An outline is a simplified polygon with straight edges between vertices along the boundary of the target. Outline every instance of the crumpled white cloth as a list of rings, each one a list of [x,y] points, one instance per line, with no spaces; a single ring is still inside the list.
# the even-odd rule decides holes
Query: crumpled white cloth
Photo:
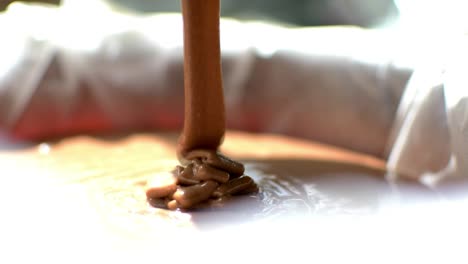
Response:
[[[421,66],[416,70],[406,88],[398,109],[392,133],[388,145],[388,168],[391,176],[403,175],[409,177],[418,179],[428,184],[433,184],[448,178],[468,177],[468,77],[466,70],[468,66],[468,53],[466,49],[468,42],[466,37],[461,36],[451,39],[433,51],[433,57],[439,57],[425,66]]]
[[[228,128],[257,132],[277,133],[301,137],[338,146],[388,159],[389,174],[423,180],[443,179],[450,176],[462,176],[468,173],[467,108],[465,99],[468,93],[463,87],[468,81],[463,71],[468,60],[454,53],[453,60],[432,60],[434,46],[424,48],[423,62],[414,54],[421,53],[421,47],[394,32],[383,30],[365,30],[351,27],[289,28],[256,22],[240,22],[223,20],[221,25],[223,58],[223,72]],[[115,14],[105,8],[86,9],[72,8],[42,8],[17,4],[5,14],[0,16],[0,32],[6,40],[0,53],[5,60],[0,65],[0,133],[15,134],[28,130],[33,135],[44,135],[51,131],[80,132],[90,115],[98,116],[112,129],[147,128],[175,129],[181,125],[183,116],[182,23],[179,15],[161,15],[142,17]],[[24,16],[34,16],[37,23],[25,23]],[[15,30],[4,26],[16,24]],[[81,19],[86,12],[87,20]]]

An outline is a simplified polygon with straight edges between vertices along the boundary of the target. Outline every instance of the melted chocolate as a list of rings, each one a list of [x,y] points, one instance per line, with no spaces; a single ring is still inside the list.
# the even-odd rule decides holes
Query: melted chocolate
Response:
[[[184,25],[184,79],[185,109],[184,128],[179,140],[177,148],[177,155],[181,164],[186,166],[177,166],[172,175],[163,175],[164,179],[148,184],[146,194],[152,205],[172,209],[190,209],[212,198],[217,199],[233,195],[257,192],[258,188],[254,181],[249,177],[244,175],[244,166],[220,154],[218,150],[225,133],[225,112],[221,70],[220,38],[219,26],[220,0],[182,0],[182,10]]]
[[[171,173],[164,173],[158,174],[154,181],[148,182],[146,194],[153,206],[161,208],[176,209],[189,209],[209,200],[223,200],[229,196],[257,192],[258,188],[254,181],[247,175],[239,176],[239,168],[245,169],[243,165],[219,154],[214,151],[208,150],[196,150],[205,155],[223,157],[219,159],[215,159],[220,163],[214,163],[217,167],[203,159],[194,159],[185,167],[179,166]]]

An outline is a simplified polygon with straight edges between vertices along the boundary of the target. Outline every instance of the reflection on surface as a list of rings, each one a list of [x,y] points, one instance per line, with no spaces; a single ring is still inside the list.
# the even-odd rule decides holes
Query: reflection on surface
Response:
[[[118,138],[113,141],[87,137],[76,137],[23,150],[0,150],[0,207],[2,211],[0,222],[1,241],[21,252],[25,248],[42,253],[56,251],[71,253],[109,250],[115,254],[116,250],[133,250],[151,257],[157,247],[168,254],[177,248],[170,247],[180,239],[196,244],[203,241],[211,245],[221,237],[252,236],[256,239],[240,242],[246,245],[267,245],[272,248],[278,247],[277,241],[288,241],[296,246],[313,245],[318,247],[327,241],[336,248],[338,242],[349,241],[343,244],[345,250],[355,239],[368,238],[367,242],[377,240],[382,233],[393,237],[392,243],[401,238],[403,229],[421,232],[414,238],[423,238],[427,230],[434,232],[436,227],[456,233],[461,231],[460,226],[468,221],[468,214],[464,213],[467,203],[467,181],[453,182],[435,189],[429,189],[415,182],[387,183],[381,166],[367,157],[360,157],[321,146],[295,142],[276,138],[262,141],[265,137],[231,134],[224,149],[225,153],[246,163],[246,175],[252,176],[260,186],[260,192],[256,195],[236,197],[225,202],[191,212],[172,212],[148,206],[143,188],[147,180],[156,172],[171,170],[176,163],[174,148],[176,137],[150,135]],[[267,150],[282,149],[288,159]],[[216,246],[225,247],[230,243],[239,243],[232,239]],[[356,165],[358,160],[375,166]],[[309,238],[306,244],[294,239]],[[439,232],[442,238],[448,233]],[[340,240],[333,236],[340,233]],[[342,240],[345,233],[349,240]],[[250,144],[256,148],[246,149]]]
[[[253,177],[260,187],[260,192],[257,196],[243,197],[238,197],[226,203],[223,208],[207,209],[193,213],[193,220],[196,225],[204,229],[256,222],[282,222],[290,220],[295,221],[299,218],[303,220],[325,217],[348,216],[369,216],[376,215],[389,206],[393,206],[397,203],[408,205],[423,201],[428,202],[441,199],[435,192],[414,182],[400,182],[391,184],[384,180],[384,172],[352,164],[323,160],[297,159],[268,159],[266,160],[251,160],[245,161],[247,174]]]
[[[308,217],[346,214],[363,215],[373,213],[377,210],[383,197],[390,196],[392,191],[384,179],[381,172],[350,164],[303,159],[303,160],[272,159],[268,160],[246,160],[246,174],[251,176],[260,185],[260,192],[254,195],[238,196],[221,203],[213,204],[190,213],[174,212],[153,208],[146,203],[143,188],[145,179],[151,172],[139,173],[136,169],[132,177],[121,177],[115,173],[113,179],[103,179],[96,177],[90,181],[97,204],[103,206],[99,210],[104,211],[111,223],[118,214],[123,217],[146,218],[150,221],[170,221],[171,225],[175,223],[184,224],[184,221],[191,220],[197,227],[209,230],[213,228],[257,221],[267,221],[284,220],[290,217]],[[175,160],[159,161],[159,167],[151,167],[152,171],[170,170],[176,162]]]

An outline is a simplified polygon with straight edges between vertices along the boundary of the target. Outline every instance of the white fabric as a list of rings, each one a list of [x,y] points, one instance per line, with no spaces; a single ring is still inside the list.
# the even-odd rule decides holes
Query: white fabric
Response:
[[[222,26],[223,72],[228,115],[228,127],[236,129],[280,133],[307,138],[387,158],[390,175],[399,175],[416,179],[431,180],[468,174],[468,121],[467,90],[468,78],[464,72],[468,65],[468,57],[453,56],[456,60],[442,62],[433,47],[422,47],[406,41],[407,37],[387,31],[335,27],[294,29],[253,22],[246,23],[224,20]],[[102,6],[89,13],[76,7],[72,8],[53,9],[16,5],[0,18],[0,32],[11,42],[22,43],[16,63],[0,64],[0,129],[4,133],[13,130],[22,113],[38,112],[27,105],[33,95],[41,94],[46,105],[61,112],[61,116],[52,122],[62,122],[72,110],[74,101],[81,93],[79,84],[85,82],[95,103],[118,125],[131,124],[136,117],[144,116],[154,104],[170,111],[182,112],[180,103],[171,109],[165,102],[182,102],[182,25],[180,16],[160,16],[138,17],[114,14]],[[61,79],[45,78],[38,85],[38,80],[54,62],[60,68]],[[412,71],[412,58],[417,58],[418,66],[408,85],[406,83]],[[252,112],[262,120],[253,127],[248,127]],[[133,97],[147,100],[136,109]],[[35,23],[21,19],[31,14],[35,16]],[[8,54],[14,52],[9,45],[0,52]],[[6,28],[6,24],[17,25],[15,32]]]
[[[394,137],[389,141],[389,150],[388,166],[390,172],[403,174],[410,177],[419,179],[428,184],[434,184],[443,179],[468,176],[468,80],[466,72],[468,65],[468,54],[466,50],[466,37],[459,37],[447,42],[445,46],[440,46],[438,50],[434,50],[435,55],[440,54],[446,55],[438,63],[430,64],[417,70],[408,85],[400,104],[393,130]]]

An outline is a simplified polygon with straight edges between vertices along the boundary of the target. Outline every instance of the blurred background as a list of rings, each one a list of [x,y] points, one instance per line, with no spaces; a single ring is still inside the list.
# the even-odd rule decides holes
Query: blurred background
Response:
[[[444,34],[446,30],[468,32],[468,18],[465,14],[468,6],[468,2],[456,0],[296,0],[292,1],[284,0],[221,0],[222,5],[221,12],[223,17],[244,20],[261,20],[291,26],[302,26],[352,25],[367,28],[397,28],[401,30],[416,30],[437,31]],[[39,2],[53,4],[68,2],[86,2],[91,6],[98,2],[103,2],[111,6],[114,10],[139,14],[180,12],[180,0],[65,0],[0,0],[0,11],[6,9],[11,2]]]
[[[284,0],[222,0],[222,16],[240,19],[253,20],[267,20],[279,23],[289,24],[297,26],[338,25],[356,25],[366,27],[370,27],[387,23],[397,17],[398,10],[393,0],[296,0],[292,1]],[[178,0],[106,0],[119,7],[138,12],[176,12],[180,10],[180,4]]]
[[[296,0],[292,1],[284,0],[222,0],[222,16],[244,20],[266,20],[272,22],[297,26],[338,25],[356,25],[364,27],[375,27],[395,20],[398,16],[398,9],[393,0]],[[107,2],[115,8],[123,11],[143,13],[180,12],[180,0],[102,0]],[[23,0],[23,2],[34,2],[57,3],[63,2],[67,0]],[[0,0],[0,10],[5,9],[12,0]]]
[[[288,26],[277,26],[266,23],[242,23],[226,20],[223,47],[227,61],[223,64],[226,80],[229,72],[236,72],[226,86],[252,85],[250,74],[263,77],[256,84],[257,88],[280,86],[275,78],[283,80],[285,87],[297,86],[302,92],[304,87],[337,87],[337,95],[329,98],[344,98],[341,87],[354,97],[359,98],[352,90],[348,80],[353,80],[356,87],[368,87],[379,89],[394,69],[412,70],[421,66],[436,65],[452,50],[446,43],[454,43],[460,32],[466,32],[467,19],[464,1],[448,0],[221,0],[222,16],[243,21],[265,21]],[[56,108],[39,101],[38,106],[46,105],[57,113],[73,113],[63,101],[53,99],[53,94],[62,90],[70,101],[78,96],[83,82],[97,89],[92,100],[83,95],[86,100],[96,103],[96,111],[102,111],[102,126],[107,127],[124,118],[121,110],[102,110],[116,102],[126,105],[130,99],[115,89],[106,90],[109,94],[102,96],[104,87],[114,86],[133,93],[135,101],[143,100],[152,106],[154,102],[141,92],[146,91],[157,98],[164,87],[181,87],[182,73],[178,67],[182,64],[181,50],[180,15],[152,15],[180,12],[180,0],[23,0],[23,2],[45,2],[55,4],[63,3],[62,8],[45,8],[32,5],[8,5],[13,0],[0,0],[0,10],[10,10],[0,17],[3,33],[6,37],[2,38],[2,49],[6,51],[0,62],[0,73],[4,69],[4,75],[26,55],[41,63],[33,65],[26,58],[20,72],[37,79],[27,82],[25,78],[10,77],[9,87],[24,87],[24,94],[17,91],[3,94],[17,97],[18,102],[29,102],[28,95],[45,81],[26,71],[35,72],[39,77],[48,69],[55,69],[54,78],[71,85],[69,90],[57,88],[43,95],[56,103]],[[3,114],[12,129],[28,104],[20,105],[5,96],[0,106],[11,109],[11,115]],[[130,127],[138,122],[135,116],[153,125],[154,118],[141,108],[144,113],[136,115],[137,110],[129,112],[127,120],[119,122],[120,127]],[[392,109],[387,113],[394,113],[408,77],[405,73],[403,83],[392,98]],[[323,72],[335,74],[345,81],[340,85],[333,76],[329,82],[324,82]],[[363,30],[349,27],[297,28],[329,25],[351,25],[367,28]],[[68,122],[64,116],[57,114],[50,123]],[[171,110],[164,108],[170,115],[183,108],[174,106]],[[69,130],[81,128],[73,122],[69,122]],[[141,83],[141,91],[135,88],[134,79]],[[283,122],[273,128],[278,132],[280,127],[288,127]],[[165,119],[172,127],[176,127],[176,121]],[[32,113],[30,123],[39,118]],[[171,96],[177,99],[181,96],[174,92]],[[250,67],[265,67],[265,71]],[[384,116],[393,121],[391,114]],[[267,86],[265,80],[273,80]],[[297,69],[305,69],[301,74]],[[161,87],[160,91],[151,87]],[[355,101],[348,105],[356,105]]]

